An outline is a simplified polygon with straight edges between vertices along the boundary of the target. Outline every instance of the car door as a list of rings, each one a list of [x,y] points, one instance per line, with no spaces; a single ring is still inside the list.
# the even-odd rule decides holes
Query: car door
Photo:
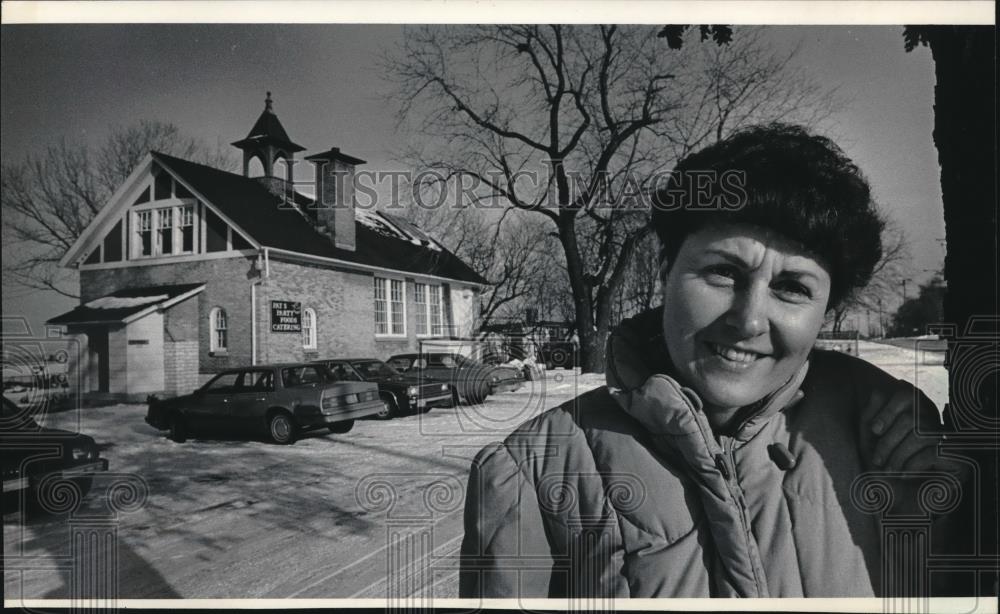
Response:
[[[215,428],[223,425],[228,418],[229,412],[228,406],[229,396],[237,387],[242,378],[242,371],[233,371],[220,374],[211,380],[193,396],[188,407],[183,408],[185,416],[190,426],[204,428]]]
[[[237,386],[228,397],[228,417],[227,422],[229,426],[243,429],[252,428],[260,424],[269,406],[270,394],[274,392],[274,374],[272,369],[249,369],[244,371],[243,375]]]

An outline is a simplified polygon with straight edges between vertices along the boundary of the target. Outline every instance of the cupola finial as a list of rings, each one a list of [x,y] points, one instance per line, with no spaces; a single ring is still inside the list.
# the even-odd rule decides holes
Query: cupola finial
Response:
[[[273,108],[272,106],[273,102],[271,96],[271,92],[267,90],[266,94],[265,107],[265,111],[273,113]]]

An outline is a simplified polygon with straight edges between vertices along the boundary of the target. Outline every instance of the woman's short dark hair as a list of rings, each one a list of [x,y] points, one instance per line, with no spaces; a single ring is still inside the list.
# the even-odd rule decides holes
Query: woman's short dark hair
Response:
[[[822,260],[831,276],[831,291],[828,308],[836,307],[855,290],[867,284],[881,255],[881,234],[885,224],[873,202],[869,184],[855,164],[828,138],[811,134],[801,127],[782,123],[747,128],[682,159],[654,200],[651,221],[661,243],[661,257],[672,263],[687,236],[709,225],[732,223],[752,224],[774,230],[799,243]]]

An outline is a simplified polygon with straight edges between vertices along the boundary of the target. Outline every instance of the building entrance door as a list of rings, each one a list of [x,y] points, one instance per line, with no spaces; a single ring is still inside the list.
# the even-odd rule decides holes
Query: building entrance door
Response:
[[[91,373],[96,372],[96,382],[92,383],[92,391],[104,393],[109,392],[109,352],[108,331],[106,327],[96,327],[88,330],[89,356],[91,363]]]

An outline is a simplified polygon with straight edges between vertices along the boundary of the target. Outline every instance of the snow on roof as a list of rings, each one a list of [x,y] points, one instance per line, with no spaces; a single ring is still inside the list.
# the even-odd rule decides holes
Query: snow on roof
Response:
[[[165,294],[158,294],[160,295],[119,297],[111,296],[107,296],[96,299],[85,304],[85,306],[94,309],[119,309],[136,307],[161,302],[171,297]]]
[[[441,247],[435,240],[411,223],[396,216],[391,216],[378,211],[355,208],[355,219],[363,225],[382,235],[410,242],[415,245],[426,247],[436,251],[441,251]]]

